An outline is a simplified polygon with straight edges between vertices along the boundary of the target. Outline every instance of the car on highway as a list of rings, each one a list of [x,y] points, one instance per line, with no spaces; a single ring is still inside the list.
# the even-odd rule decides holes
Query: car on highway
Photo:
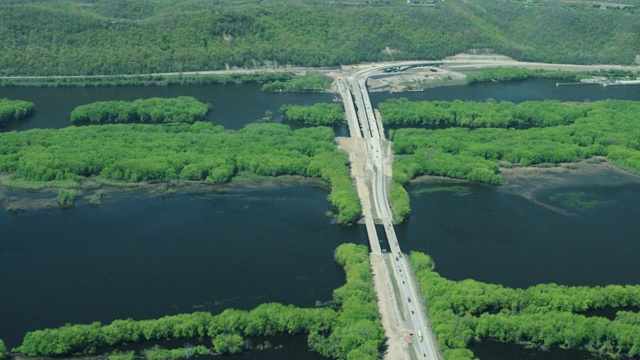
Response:
[[[411,302],[411,300],[409,296],[407,299],[410,304]]]

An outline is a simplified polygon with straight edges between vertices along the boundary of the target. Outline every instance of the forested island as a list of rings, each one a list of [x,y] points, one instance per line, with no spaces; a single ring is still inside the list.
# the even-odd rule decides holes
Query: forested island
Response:
[[[395,153],[391,194],[396,220],[400,221],[410,213],[409,200],[403,185],[420,175],[435,175],[500,185],[504,181],[499,172],[499,167],[529,166],[575,162],[597,156],[603,156],[616,166],[636,174],[640,173],[640,141],[637,135],[637,115],[640,110],[640,103],[633,101],[610,100],[579,103],[561,103],[553,101],[537,102],[527,102],[517,105],[506,102],[497,103],[490,101],[485,103],[456,101],[411,103],[405,100],[393,100],[380,105],[383,122],[387,114],[398,123],[456,125],[446,129],[403,128],[389,131]],[[524,128],[518,130],[508,126],[521,126],[527,124]]]
[[[317,76],[294,78],[289,67],[331,67],[340,72],[342,65],[378,61],[441,59],[458,53],[499,54],[523,61],[581,64],[639,64],[640,38],[637,1],[619,1],[633,6],[609,7],[593,3],[472,0],[435,2],[428,6],[412,0],[360,0],[333,4],[284,1],[270,3],[185,0],[130,1],[12,0],[0,3],[0,86],[109,86],[235,83],[264,83],[264,91],[314,91],[327,89],[328,79]],[[321,127],[294,130],[282,124],[253,124],[235,132],[203,122],[202,104],[190,103],[195,110],[185,117],[162,114],[123,101],[80,106],[71,117],[72,123],[105,125],[31,130],[0,134],[0,185],[18,189],[58,188],[58,204],[70,207],[87,179],[100,184],[125,185],[155,180],[170,187],[180,183],[224,184],[245,172],[265,176],[297,175],[322,179],[331,186],[329,198],[340,225],[358,221],[363,211],[351,178],[347,154],[337,149],[331,128]],[[405,185],[420,175],[436,175],[502,185],[501,167],[544,166],[601,156],[623,169],[640,174],[640,140],[637,123],[639,103],[615,100],[582,103],[530,102],[517,105],[504,102],[411,102],[393,99],[380,105],[384,123],[398,128],[388,131],[395,155],[391,197],[396,222],[404,220],[411,211]],[[166,359],[239,352],[248,349],[247,337],[286,333],[307,335],[310,349],[336,359],[379,359],[385,338],[379,319],[366,247],[349,244],[336,249],[335,260],[346,270],[346,285],[335,290],[332,301],[313,309],[268,302],[250,311],[229,309],[217,315],[203,312],[168,316],[152,320],[115,320],[110,324],[73,325],[29,332],[15,352],[29,356],[73,356],[127,343],[169,339],[204,339],[195,346],[169,350],[157,346],[136,354],[122,347],[103,356],[106,360]],[[640,355],[639,320],[636,312],[619,312],[614,320],[584,316],[580,312],[605,307],[640,306],[639,286],[569,287],[548,284],[518,290],[469,280],[455,282],[439,277],[429,256],[416,253],[411,256],[441,349],[447,359],[473,359],[467,345],[478,339],[492,339],[589,350],[613,356]],[[467,83],[541,78],[580,81],[585,74],[514,69],[487,69],[467,76]],[[345,119],[339,104],[309,107],[283,106],[284,118],[309,124],[330,124]],[[34,103],[1,101],[0,126],[33,113]],[[171,125],[117,124],[129,122],[191,122]],[[225,75],[182,74],[225,69]],[[266,71],[262,74],[234,73],[246,69]],[[0,358],[9,351],[0,339]],[[616,72],[613,77],[635,75]]]
[[[303,308],[275,303],[263,304],[250,311],[228,309],[217,315],[205,312],[175,315],[149,320],[115,320],[106,326],[98,322],[84,325],[69,325],[55,329],[38,330],[27,333],[22,344],[12,351],[29,356],[72,356],[76,354],[89,355],[106,347],[117,347],[113,352],[103,355],[104,360],[131,360],[138,358],[153,360],[186,358],[203,355],[237,353],[247,350],[249,346],[248,337],[282,334],[307,334],[310,349],[328,357],[341,360],[352,359],[372,360],[380,358],[380,349],[385,340],[384,331],[378,316],[375,291],[373,286],[367,246],[344,243],[336,249],[334,257],[336,262],[343,267],[346,273],[346,284],[334,291],[332,300],[318,308]],[[136,355],[133,351],[121,350],[123,345],[153,340],[188,339],[198,342],[197,338],[206,338],[199,345],[169,350],[161,347],[151,347]],[[5,353],[0,340],[0,355]]]
[[[346,122],[344,110],[342,105],[338,104],[319,103],[308,106],[284,105],[278,110],[283,114],[283,118],[286,120],[312,125],[334,125],[344,123]]]
[[[48,187],[77,188],[83,180],[89,177],[126,182],[157,180],[168,182],[193,180],[213,184],[228,183],[237,173],[244,171],[263,176],[299,175],[324,179],[331,185],[330,202],[336,210],[338,223],[352,223],[359,219],[362,211],[359,199],[351,180],[347,154],[338,150],[333,140],[334,134],[332,129],[324,127],[305,128],[293,131],[285,124],[252,124],[238,131],[227,130],[205,122],[197,122],[192,125],[163,126],[134,124],[70,127],[58,130],[39,129],[1,134],[3,139],[0,145],[0,172],[9,172],[11,176],[1,182],[3,186],[36,189]]]
[[[79,106],[74,109],[71,113],[71,123],[76,124],[132,123],[134,122],[149,123],[191,123],[204,120],[207,113],[210,109],[210,105],[202,103],[193,97],[182,96],[175,98],[161,98],[139,99],[132,102],[122,101],[101,101]]]
[[[26,118],[34,113],[35,109],[35,104],[27,101],[19,100],[0,99],[0,127],[10,123],[14,121],[20,120]]]
[[[67,325],[61,328],[37,330],[27,333],[21,345],[12,351],[29,356],[57,356],[88,355],[107,347],[115,349],[101,356],[108,360],[159,359],[176,359],[209,354],[237,353],[249,349],[248,337],[280,334],[307,334],[310,349],[336,359],[378,359],[385,334],[378,318],[375,292],[373,288],[367,248],[361,245],[345,244],[336,249],[335,259],[346,271],[346,284],[333,292],[333,300],[317,308],[303,308],[275,303],[263,304],[250,311],[228,309],[217,315],[205,312],[188,313],[147,320],[115,320],[106,326],[98,322],[84,325]],[[637,356],[640,352],[640,334],[635,330],[640,321],[636,312],[619,310],[614,319],[584,315],[589,310],[605,308],[640,307],[640,285],[593,287],[572,287],[553,284],[542,284],[523,289],[514,289],[472,280],[452,281],[442,277],[435,271],[435,264],[427,254],[413,252],[409,258],[419,281],[436,337],[445,359],[474,359],[473,353],[466,347],[479,339],[522,342],[545,347],[579,348],[611,356]],[[137,353],[123,348],[122,344],[169,339],[193,339],[198,345],[172,349],[154,346]],[[7,350],[0,339],[0,355]]]
[[[639,52],[640,34],[637,30],[637,6],[618,8],[593,6],[589,3],[502,1],[481,0],[436,2],[431,6],[408,4],[403,0],[381,0],[326,4],[283,1],[278,3],[236,3],[171,0],[142,2],[118,2],[99,0],[89,2],[57,0],[48,2],[12,1],[0,4],[0,37],[7,40],[0,45],[0,75],[129,75],[241,68],[296,66],[335,66],[373,61],[439,59],[462,52],[489,51],[525,61],[585,64],[633,64]]]
[[[637,330],[640,320],[640,313],[631,311],[618,311],[614,319],[610,320],[603,317],[583,315],[587,311],[606,307],[619,308],[627,307],[640,308],[640,285],[611,285],[603,287],[571,287],[552,284],[542,284],[523,289],[514,289],[495,284],[487,284],[473,280],[453,281],[441,277],[435,270],[435,264],[429,256],[415,251],[410,257],[412,265],[420,283],[432,326],[445,359],[471,360],[475,358],[467,346],[476,340],[487,339],[524,343],[544,347],[558,346],[564,348],[579,348],[616,358],[627,356],[631,357],[640,355],[640,334]]]
[[[481,128],[511,128],[524,129],[536,127],[547,127],[572,124],[577,118],[586,116],[591,107],[591,103],[563,103],[554,100],[540,101],[529,101],[517,104],[506,101],[498,103],[494,100],[490,99],[485,102],[465,101],[458,100],[452,101],[428,101],[412,102],[404,98],[386,100],[378,105],[383,119],[383,124],[393,127],[401,127],[422,126],[432,128],[464,127],[472,129]]]

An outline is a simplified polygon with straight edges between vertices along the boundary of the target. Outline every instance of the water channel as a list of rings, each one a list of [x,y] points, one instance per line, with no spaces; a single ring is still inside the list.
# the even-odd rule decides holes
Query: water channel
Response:
[[[10,347],[18,344],[26,331],[70,323],[109,322],[117,317],[139,319],[199,310],[218,312],[227,307],[250,309],[260,303],[274,301],[306,306],[330,299],[332,290],[342,284],[345,276],[332,259],[333,250],[342,242],[366,243],[366,233],[361,226],[339,227],[324,215],[328,208],[325,189],[303,186],[255,188],[238,185],[197,191],[181,190],[169,197],[126,191],[108,191],[113,197],[97,207],[82,201],[71,210],[33,210],[12,214],[0,210],[0,225],[3,230],[0,245],[0,287],[5,290],[0,302],[0,336]],[[640,186],[636,177],[605,170],[595,182],[589,175],[569,174],[563,182],[549,182],[528,191],[436,179],[410,187],[413,214],[410,220],[396,229],[404,251],[420,250],[432,255],[441,274],[452,279],[470,278],[521,288],[544,281],[570,285],[640,284],[640,271],[634,256],[638,252]],[[194,86],[109,88],[0,88],[0,97],[35,101],[38,114],[1,131],[67,127],[70,111],[77,105],[100,100],[131,100],[156,96],[170,97],[189,95],[214,105],[209,120],[234,130],[263,117],[266,110],[276,112],[283,103],[308,104],[331,101],[333,94],[278,94],[261,92],[258,85],[212,85]],[[389,97],[405,96],[413,100],[506,100],[515,102],[546,99],[576,101],[612,98],[640,100],[640,87],[560,86],[546,79],[521,82],[438,88],[419,93],[371,94],[374,104]],[[518,358],[521,347],[484,342],[473,347],[480,358]],[[559,349],[550,353],[533,350],[535,358],[550,359],[569,357]],[[274,359],[283,354],[276,351],[250,354],[251,359]],[[293,339],[287,345],[304,353],[304,342]],[[54,193],[41,193],[28,196],[56,198]],[[26,194],[6,192],[2,196],[22,196]]]
[[[329,209],[325,190],[307,186],[295,186],[258,188],[236,185],[193,192],[182,190],[168,197],[151,196],[147,193],[107,191],[113,197],[97,207],[83,201],[71,210],[33,210],[12,214],[0,211],[0,227],[4,230],[0,247],[0,286],[6,291],[0,299],[0,335],[10,347],[18,345],[26,331],[72,323],[105,322],[120,318],[144,319],[185,312],[202,311],[220,312],[228,307],[250,309],[264,302],[279,302],[312,308],[317,301],[329,301],[333,290],[344,283],[344,272],[333,260],[333,250],[343,242],[367,243],[366,232],[362,226],[337,226],[325,214]]]
[[[99,101],[121,100],[132,101],[141,98],[191,96],[204,103],[212,104],[212,109],[207,115],[207,120],[216,125],[221,125],[227,129],[239,129],[250,123],[261,122],[267,110],[272,111],[274,115],[273,122],[283,122],[278,108],[286,104],[309,105],[322,102],[331,102],[335,95],[328,93],[278,93],[261,91],[262,84],[215,84],[213,85],[160,86],[104,87],[72,87],[44,88],[30,87],[0,88],[0,98],[19,99],[36,103],[36,114],[31,117],[0,129],[0,131],[23,130],[35,128],[62,128],[70,125],[70,113],[77,106]],[[340,136],[348,136],[348,126],[336,126],[336,133]]]

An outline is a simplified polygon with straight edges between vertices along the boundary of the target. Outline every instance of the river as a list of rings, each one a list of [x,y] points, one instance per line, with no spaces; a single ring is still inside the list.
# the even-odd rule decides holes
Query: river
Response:
[[[95,207],[82,200],[73,210],[31,210],[14,214],[0,211],[0,226],[4,229],[0,246],[0,288],[5,290],[0,302],[0,336],[10,347],[18,344],[26,331],[47,327],[131,317],[137,319],[198,310],[218,312],[227,307],[251,308],[262,302],[278,301],[307,307],[331,298],[331,290],[344,283],[344,274],[332,259],[333,250],[342,242],[366,243],[366,233],[361,226],[338,227],[327,216],[326,190],[302,186],[256,188],[236,185],[211,191],[190,192],[183,189],[168,197],[128,191],[108,190],[112,198]],[[432,255],[442,275],[456,280],[469,278],[521,288],[544,281],[572,285],[594,285],[640,283],[640,271],[633,255],[640,252],[638,241],[640,186],[634,177],[607,173],[598,184],[577,173],[561,183],[546,183],[529,191],[442,180],[410,186],[413,217],[396,229],[404,251],[420,250]],[[68,127],[69,112],[76,106],[99,100],[131,100],[156,96],[171,97],[189,95],[214,105],[207,119],[232,130],[261,119],[267,109],[276,113],[282,104],[294,103],[302,105],[330,101],[333,94],[291,93],[263,93],[256,84],[235,85],[103,88],[0,88],[0,96],[36,102],[37,114],[2,131]],[[583,85],[555,87],[555,81],[533,80],[436,88],[421,92],[398,94],[372,93],[373,104],[390,97],[407,97],[413,100],[503,100],[514,101],[554,99],[566,101],[596,100],[610,98],[640,100],[640,87]],[[521,347],[485,342],[472,347],[483,358],[519,358]],[[559,349],[549,352],[530,350],[539,360],[570,357]],[[298,351],[296,358],[306,358],[303,341],[294,337],[286,346]],[[274,359],[283,354],[273,350],[250,358]],[[55,194],[42,193],[27,196],[55,198]],[[22,196],[26,194],[7,192],[4,196]]]
[[[595,84],[556,86],[556,80],[542,79],[531,79],[531,80],[496,83],[492,82],[461,86],[447,86],[431,88],[421,92],[387,93],[379,92],[370,94],[372,105],[376,108],[378,103],[389,98],[406,98],[412,101],[428,100],[433,101],[437,100],[450,101],[456,100],[477,101],[485,101],[490,98],[499,101],[508,101],[516,103],[531,100],[545,100],[550,99],[564,101],[583,101],[588,100],[592,101],[609,99],[630,100],[640,100],[640,86],[633,85],[621,86],[603,86]]]
[[[331,102],[335,95],[328,93],[304,92],[281,93],[260,91],[262,84],[216,84],[212,85],[154,86],[110,87],[59,87],[55,88],[33,87],[0,88],[0,98],[18,99],[33,102],[36,106],[35,116],[10,124],[0,131],[25,130],[36,128],[60,128],[70,126],[70,113],[77,106],[99,101],[121,100],[132,101],[141,98],[191,96],[202,102],[212,104],[212,110],[206,115],[206,120],[229,129],[239,129],[250,123],[261,122],[268,109],[274,114],[273,122],[283,122],[279,109],[284,104],[309,105],[322,102]],[[335,127],[337,136],[348,136],[348,127],[344,125]]]
[[[344,283],[344,272],[333,260],[333,253],[339,244],[346,242],[367,243],[365,229],[360,226],[337,226],[324,213],[329,210],[326,190],[306,186],[258,187],[235,185],[208,192],[180,190],[169,197],[151,196],[145,192],[106,191],[113,197],[97,207],[83,200],[70,210],[31,210],[15,214],[0,211],[0,227],[3,231],[0,247],[0,286],[5,292],[0,298],[0,337],[10,346],[16,346],[27,331],[71,323],[106,322],[120,318],[144,319],[185,312],[210,311],[217,313],[228,307],[250,309],[264,302],[279,302],[312,308],[317,301],[329,301],[333,290]]]

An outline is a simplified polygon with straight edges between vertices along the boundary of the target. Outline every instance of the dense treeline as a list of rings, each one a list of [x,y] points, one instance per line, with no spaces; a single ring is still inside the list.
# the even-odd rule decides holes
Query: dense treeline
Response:
[[[202,103],[193,97],[185,96],[181,96],[176,98],[160,98],[138,99],[132,102],[122,101],[100,101],[76,107],[71,113],[71,122],[75,124],[80,124],[131,123],[135,122],[150,123],[191,123],[204,120],[207,113],[210,109],[210,105]]]
[[[346,244],[339,246],[335,253],[335,260],[345,268],[347,280],[345,285],[335,290],[333,296],[335,304],[340,308],[329,335],[320,332],[309,334],[309,344],[311,348],[325,356],[342,360],[353,359],[371,360],[381,358],[380,350],[385,340],[384,330],[378,315],[377,298],[373,284],[368,247],[363,245]]]
[[[640,136],[637,124],[637,115],[640,111],[640,102],[612,100],[605,100],[580,105],[572,104],[565,107],[579,111],[587,110],[585,115],[566,125],[518,130],[498,128],[483,128],[472,130],[464,128],[453,128],[432,130],[424,129],[400,129],[390,131],[390,137],[393,141],[394,160],[393,179],[399,186],[420,175],[436,175],[501,185],[503,179],[499,172],[499,166],[553,164],[579,161],[594,156],[604,156],[615,165],[634,173],[640,173]],[[401,201],[393,205],[400,213],[408,214],[408,198],[398,189],[391,199]],[[491,103],[483,105],[470,102],[473,107],[494,107]],[[542,103],[532,103],[532,109],[536,109]],[[566,105],[556,104],[561,108]]]
[[[573,72],[557,70],[545,70],[539,69],[533,70],[516,67],[500,67],[496,68],[490,68],[484,69],[479,73],[468,74],[466,78],[468,84],[472,84],[477,83],[493,81],[500,81],[521,80],[535,78],[542,78],[555,79],[567,81],[580,81],[593,76],[604,77],[611,80],[618,79],[625,79],[634,80],[638,77],[639,73],[630,70],[612,69],[584,72]]]
[[[318,103],[310,106],[288,105],[284,105],[278,110],[283,114],[283,118],[286,120],[312,125],[332,125],[345,123],[345,113],[342,105],[339,104]]]
[[[501,81],[522,80],[534,78],[544,78],[571,81],[577,81],[591,77],[587,74],[583,73],[555,70],[544,70],[540,69],[532,70],[524,68],[514,67],[501,67],[497,68],[490,68],[484,69],[479,73],[468,74],[466,78],[467,83],[470,84],[493,81]]]
[[[401,183],[394,178],[391,183],[390,197],[389,197],[391,204],[392,211],[395,222],[401,222],[405,219],[408,218],[411,212],[410,203],[410,199],[409,195],[404,187],[402,183]]]
[[[313,73],[309,73],[304,76],[296,77],[286,81],[277,81],[265,84],[262,88],[263,91],[287,91],[291,92],[312,91],[324,91],[329,88],[333,81],[330,77],[318,75]]]
[[[27,117],[31,115],[35,112],[35,106],[33,103],[21,100],[11,100],[3,98],[0,98],[0,127],[14,121],[16,121]]]
[[[579,312],[607,307],[640,307],[640,285],[611,285],[603,287],[571,287],[552,284],[543,284],[524,289],[513,289],[494,284],[488,284],[472,280],[452,281],[441,277],[435,270],[435,265],[429,256],[421,253],[412,253],[410,258],[417,276],[435,334],[446,359],[473,359],[473,353],[466,348],[475,338],[528,343],[544,346],[560,346],[566,348],[580,348],[610,355],[614,357],[640,355],[640,327],[637,321],[637,313],[619,312],[614,320],[597,317],[586,317]]]
[[[265,303],[250,311],[228,309],[217,315],[205,312],[200,312],[167,316],[157,319],[136,321],[131,319],[115,320],[108,325],[103,325],[98,322],[86,325],[69,325],[55,329],[37,330],[26,334],[22,344],[14,351],[30,356],[45,356],[68,355],[76,353],[90,353],[100,348],[150,340],[179,339],[193,339],[199,337],[211,337],[214,353],[229,353],[239,338],[242,345],[244,336],[258,336],[282,333],[296,334],[329,331],[336,318],[336,312],[327,308],[305,309],[277,303]]]
[[[161,85],[199,85],[222,84],[257,83],[266,83],[275,81],[284,82],[292,79],[293,75],[288,72],[256,72],[254,73],[234,73],[222,75],[214,74],[210,74],[146,75],[82,76],[54,77],[0,78],[0,87],[23,86],[54,87],[59,87],[76,86],[83,87],[106,86],[138,86]]]
[[[333,66],[371,61],[433,59],[477,49],[488,49],[520,60],[565,63],[609,63],[632,64],[639,51],[638,17],[626,11],[597,9],[576,3],[541,2],[532,7],[519,2],[500,2],[484,0],[437,2],[434,7],[414,6],[395,0],[393,6],[350,5],[299,2],[224,4],[214,2],[166,0],[135,3],[94,0],[90,6],[79,0],[27,1],[0,4],[0,38],[5,39],[0,46],[0,72],[5,75],[58,75],[145,74],[234,68],[271,68],[288,65],[307,66]]]
[[[263,304],[250,311],[228,309],[215,316],[206,312],[174,315],[152,320],[116,320],[107,326],[97,322],[87,325],[69,325],[60,328],[39,330],[27,333],[22,344],[13,351],[29,356],[45,356],[70,355],[76,353],[90,353],[100,348],[150,340],[211,338],[211,349],[199,344],[197,349],[182,349],[170,350],[155,348],[144,350],[144,357],[149,360],[156,360],[160,358],[189,358],[185,355],[239,352],[246,348],[244,337],[282,334],[308,334],[309,348],[337,359],[380,359],[380,348],[384,341],[384,333],[378,317],[375,293],[372,282],[372,276],[368,259],[368,250],[364,245],[344,244],[336,249],[335,259],[346,271],[346,284],[334,291],[333,308],[302,308],[276,303]]]
[[[362,213],[358,196],[352,184],[347,154],[339,150],[333,141],[334,135],[333,130],[325,127],[305,128],[293,131],[285,124],[252,124],[238,131],[225,130],[206,122],[198,122],[192,125],[158,126],[136,124],[72,127],[57,130],[51,129],[37,129],[19,132],[0,133],[0,170],[13,173],[10,180],[23,180],[31,182],[64,181],[78,181],[90,176],[99,176],[106,179],[136,182],[150,180],[196,180],[214,184],[228,182],[239,170],[266,176],[297,175],[322,178],[331,184],[329,199],[336,210],[338,223],[348,223],[357,221]]]
[[[554,126],[571,124],[577,119],[585,116],[592,106],[588,103],[562,103],[556,100],[536,101],[529,101],[517,104],[505,101],[498,103],[492,99],[482,102],[456,100],[452,102],[446,101],[422,101],[412,102],[405,98],[389,99],[379,104],[379,108],[384,124],[394,126],[426,126],[436,128],[457,127],[480,128],[486,127],[515,128],[521,128]]]
[[[600,77],[604,77],[610,80],[634,80],[640,77],[640,72],[636,71],[627,70],[619,69],[601,69],[601,70],[589,72],[588,74],[593,76]]]

